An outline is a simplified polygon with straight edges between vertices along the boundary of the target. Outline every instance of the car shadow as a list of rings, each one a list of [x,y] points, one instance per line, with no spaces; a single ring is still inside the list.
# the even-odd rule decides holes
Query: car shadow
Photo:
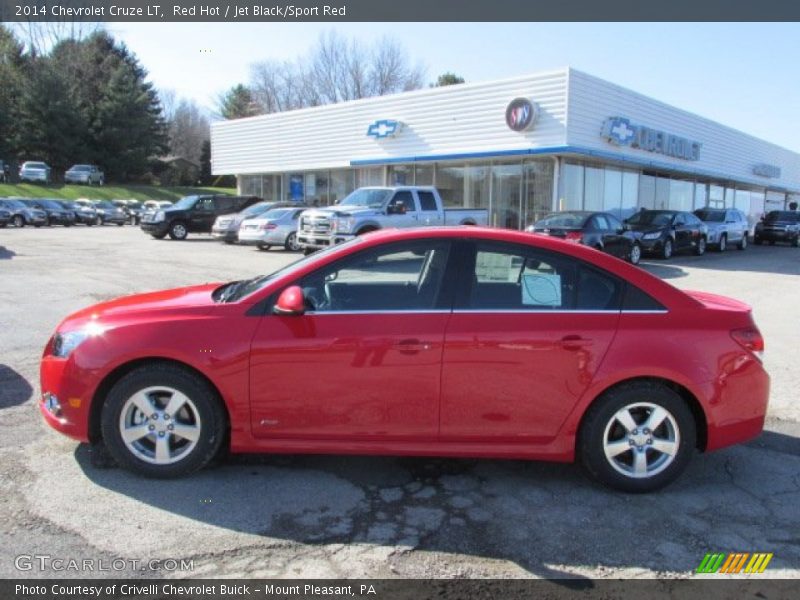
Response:
[[[25,378],[10,367],[4,364],[0,364],[0,409],[8,408],[20,405],[29,400],[33,391],[32,387]]]
[[[4,246],[0,246],[0,260],[7,259],[12,259],[17,254],[12,250],[8,249]]]
[[[710,250],[702,256],[683,254],[674,256],[668,263],[680,267],[688,267],[698,269],[708,269],[718,271],[770,273],[782,275],[800,275],[800,249],[785,245],[765,246],[758,246],[750,244],[744,252],[731,248],[724,252]]]
[[[92,466],[92,448],[83,444],[75,450],[75,459],[87,478],[99,486],[169,513],[232,531],[308,545],[359,544],[410,549],[446,557],[464,554],[494,561],[511,561],[533,576],[561,580],[562,586],[593,587],[590,579],[563,569],[559,565],[601,567],[611,574],[615,569],[628,568],[692,573],[703,556],[704,544],[714,544],[717,538],[708,531],[708,521],[723,498],[737,511],[753,510],[747,481],[732,482],[729,463],[741,464],[744,477],[758,477],[761,469],[747,462],[763,460],[762,448],[745,446],[695,457],[686,473],[673,484],[655,494],[633,495],[618,493],[589,482],[577,466],[525,461],[347,456],[277,455],[238,455],[226,459],[187,478],[164,481],[147,480],[120,469],[99,469]],[[619,543],[640,530],[655,540],[667,540],[640,553],[637,544]],[[764,435],[758,443],[797,450],[783,434]]]

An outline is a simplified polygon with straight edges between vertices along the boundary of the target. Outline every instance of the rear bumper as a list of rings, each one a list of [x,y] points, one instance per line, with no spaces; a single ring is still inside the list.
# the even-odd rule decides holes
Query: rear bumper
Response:
[[[212,230],[211,234],[212,238],[228,242],[233,242],[237,241],[238,237],[238,230]]]

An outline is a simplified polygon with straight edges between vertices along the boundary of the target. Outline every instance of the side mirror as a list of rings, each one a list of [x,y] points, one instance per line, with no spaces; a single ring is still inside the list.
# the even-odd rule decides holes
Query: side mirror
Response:
[[[287,316],[296,315],[302,315],[305,311],[305,302],[302,289],[298,286],[290,286],[281,292],[275,305],[273,311],[275,314]]]

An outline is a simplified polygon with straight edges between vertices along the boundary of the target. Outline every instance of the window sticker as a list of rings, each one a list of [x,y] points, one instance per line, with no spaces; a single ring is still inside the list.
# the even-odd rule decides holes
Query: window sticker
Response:
[[[493,281],[502,282],[509,282],[516,281],[516,273],[513,272],[513,262],[516,257],[507,254],[479,252],[477,256],[476,267],[476,276],[479,282],[489,282]]]
[[[522,278],[522,304],[528,306],[561,307],[561,276],[557,274],[525,274]]]

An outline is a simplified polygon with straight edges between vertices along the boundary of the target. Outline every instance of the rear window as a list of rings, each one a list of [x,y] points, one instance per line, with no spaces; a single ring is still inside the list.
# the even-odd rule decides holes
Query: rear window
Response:
[[[418,191],[418,197],[420,202],[420,206],[422,211],[437,211],[437,204],[433,193],[428,191]]]
[[[643,312],[652,311],[662,311],[666,310],[664,306],[648,294],[632,284],[628,283],[625,286],[624,297],[622,307],[623,311]]]
[[[800,213],[792,211],[771,211],[766,215],[765,220],[767,222],[775,222],[779,221],[798,222],[800,215]]]

